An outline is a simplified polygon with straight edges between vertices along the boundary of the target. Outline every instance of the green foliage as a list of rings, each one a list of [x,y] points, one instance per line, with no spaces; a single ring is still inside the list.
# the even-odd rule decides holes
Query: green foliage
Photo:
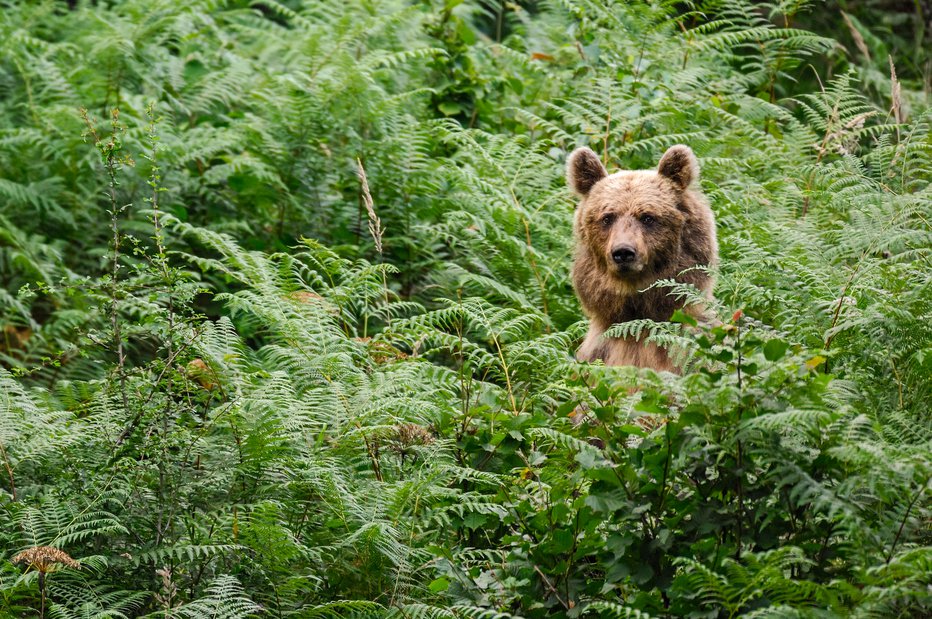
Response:
[[[132,2],[4,2],[0,24],[0,617],[153,617],[917,617],[929,614],[932,357],[932,117],[922,79],[924,62],[922,19],[890,16],[877,1],[831,14],[810,3],[430,0]],[[630,321],[609,332],[660,343],[686,366],[682,376],[577,363],[571,357],[586,327],[569,281],[574,203],[562,180],[565,154],[579,144],[593,147],[609,168],[652,168],[666,146],[689,142],[702,163],[702,184],[717,217],[721,252],[712,325],[678,314],[671,323]],[[59,548],[81,564],[12,564],[14,554],[39,547]],[[666,281],[670,294],[693,300],[697,291]]]

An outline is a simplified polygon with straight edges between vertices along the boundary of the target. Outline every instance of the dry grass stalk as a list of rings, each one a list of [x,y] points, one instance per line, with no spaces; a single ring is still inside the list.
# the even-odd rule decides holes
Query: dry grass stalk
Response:
[[[871,61],[871,57],[869,50],[863,37],[851,21],[847,13],[842,10],[841,14],[844,21],[850,32],[856,46],[869,64]]]
[[[362,196],[368,215],[369,222],[368,226],[370,234],[374,241],[377,252],[382,255],[382,238],[384,231],[381,226],[381,222],[374,209],[374,203],[370,192],[366,173],[361,160],[357,158],[357,174],[360,180]]]
[[[892,110],[896,124],[902,124],[903,120],[901,92],[901,86],[896,74],[895,68],[892,56],[888,56],[891,75],[891,96]],[[899,140],[899,127],[897,127],[897,136]]]

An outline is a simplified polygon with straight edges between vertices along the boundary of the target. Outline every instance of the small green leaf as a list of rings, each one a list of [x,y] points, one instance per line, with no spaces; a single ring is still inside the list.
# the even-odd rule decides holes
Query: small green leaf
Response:
[[[462,111],[462,107],[458,103],[452,102],[442,102],[437,106],[443,114],[447,116],[453,116],[458,114]]]
[[[776,361],[782,358],[785,354],[789,347],[789,343],[778,339],[772,339],[764,344],[763,350],[765,358],[769,361]]]
[[[594,449],[585,449],[576,454],[575,459],[582,467],[584,469],[604,468],[608,462]]]
[[[463,522],[464,526],[470,529],[474,530],[484,525],[486,521],[486,515],[472,512],[463,517]]]
[[[670,320],[671,322],[685,324],[694,327],[698,325],[697,320],[693,317],[685,313],[681,309],[677,309],[673,314]]]

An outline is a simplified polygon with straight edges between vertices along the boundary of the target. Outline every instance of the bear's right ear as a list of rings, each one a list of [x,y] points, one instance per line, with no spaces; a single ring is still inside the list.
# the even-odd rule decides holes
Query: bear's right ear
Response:
[[[586,147],[580,147],[573,151],[567,159],[566,177],[569,187],[577,194],[582,197],[588,195],[594,185],[599,181],[607,176],[607,172],[595,152]]]
[[[658,173],[672,181],[675,187],[681,191],[685,191],[693,181],[699,178],[699,167],[697,159],[692,150],[687,146],[679,144],[670,147],[661,158],[658,167]]]

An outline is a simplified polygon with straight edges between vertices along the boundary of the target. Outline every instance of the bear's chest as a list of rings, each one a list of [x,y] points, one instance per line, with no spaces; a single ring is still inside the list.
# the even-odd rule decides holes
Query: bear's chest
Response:
[[[668,290],[660,288],[643,291],[633,295],[620,298],[616,303],[616,310],[611,317],[611,324],[626,322],[636,320],[647,319],[657,321],[668,321],[672,316],[674,311],[682,305],[674,296],[668,294]]]
[[[577,352],[577,357],[579,361],[591,362],[599,360],[610,366],[624,366],[647,367],[660,371],[677,371],[666,351],[655,344],[649,342],[639,341],[634,338],[603,338],[605,330],[593,324],[583,343]]]

